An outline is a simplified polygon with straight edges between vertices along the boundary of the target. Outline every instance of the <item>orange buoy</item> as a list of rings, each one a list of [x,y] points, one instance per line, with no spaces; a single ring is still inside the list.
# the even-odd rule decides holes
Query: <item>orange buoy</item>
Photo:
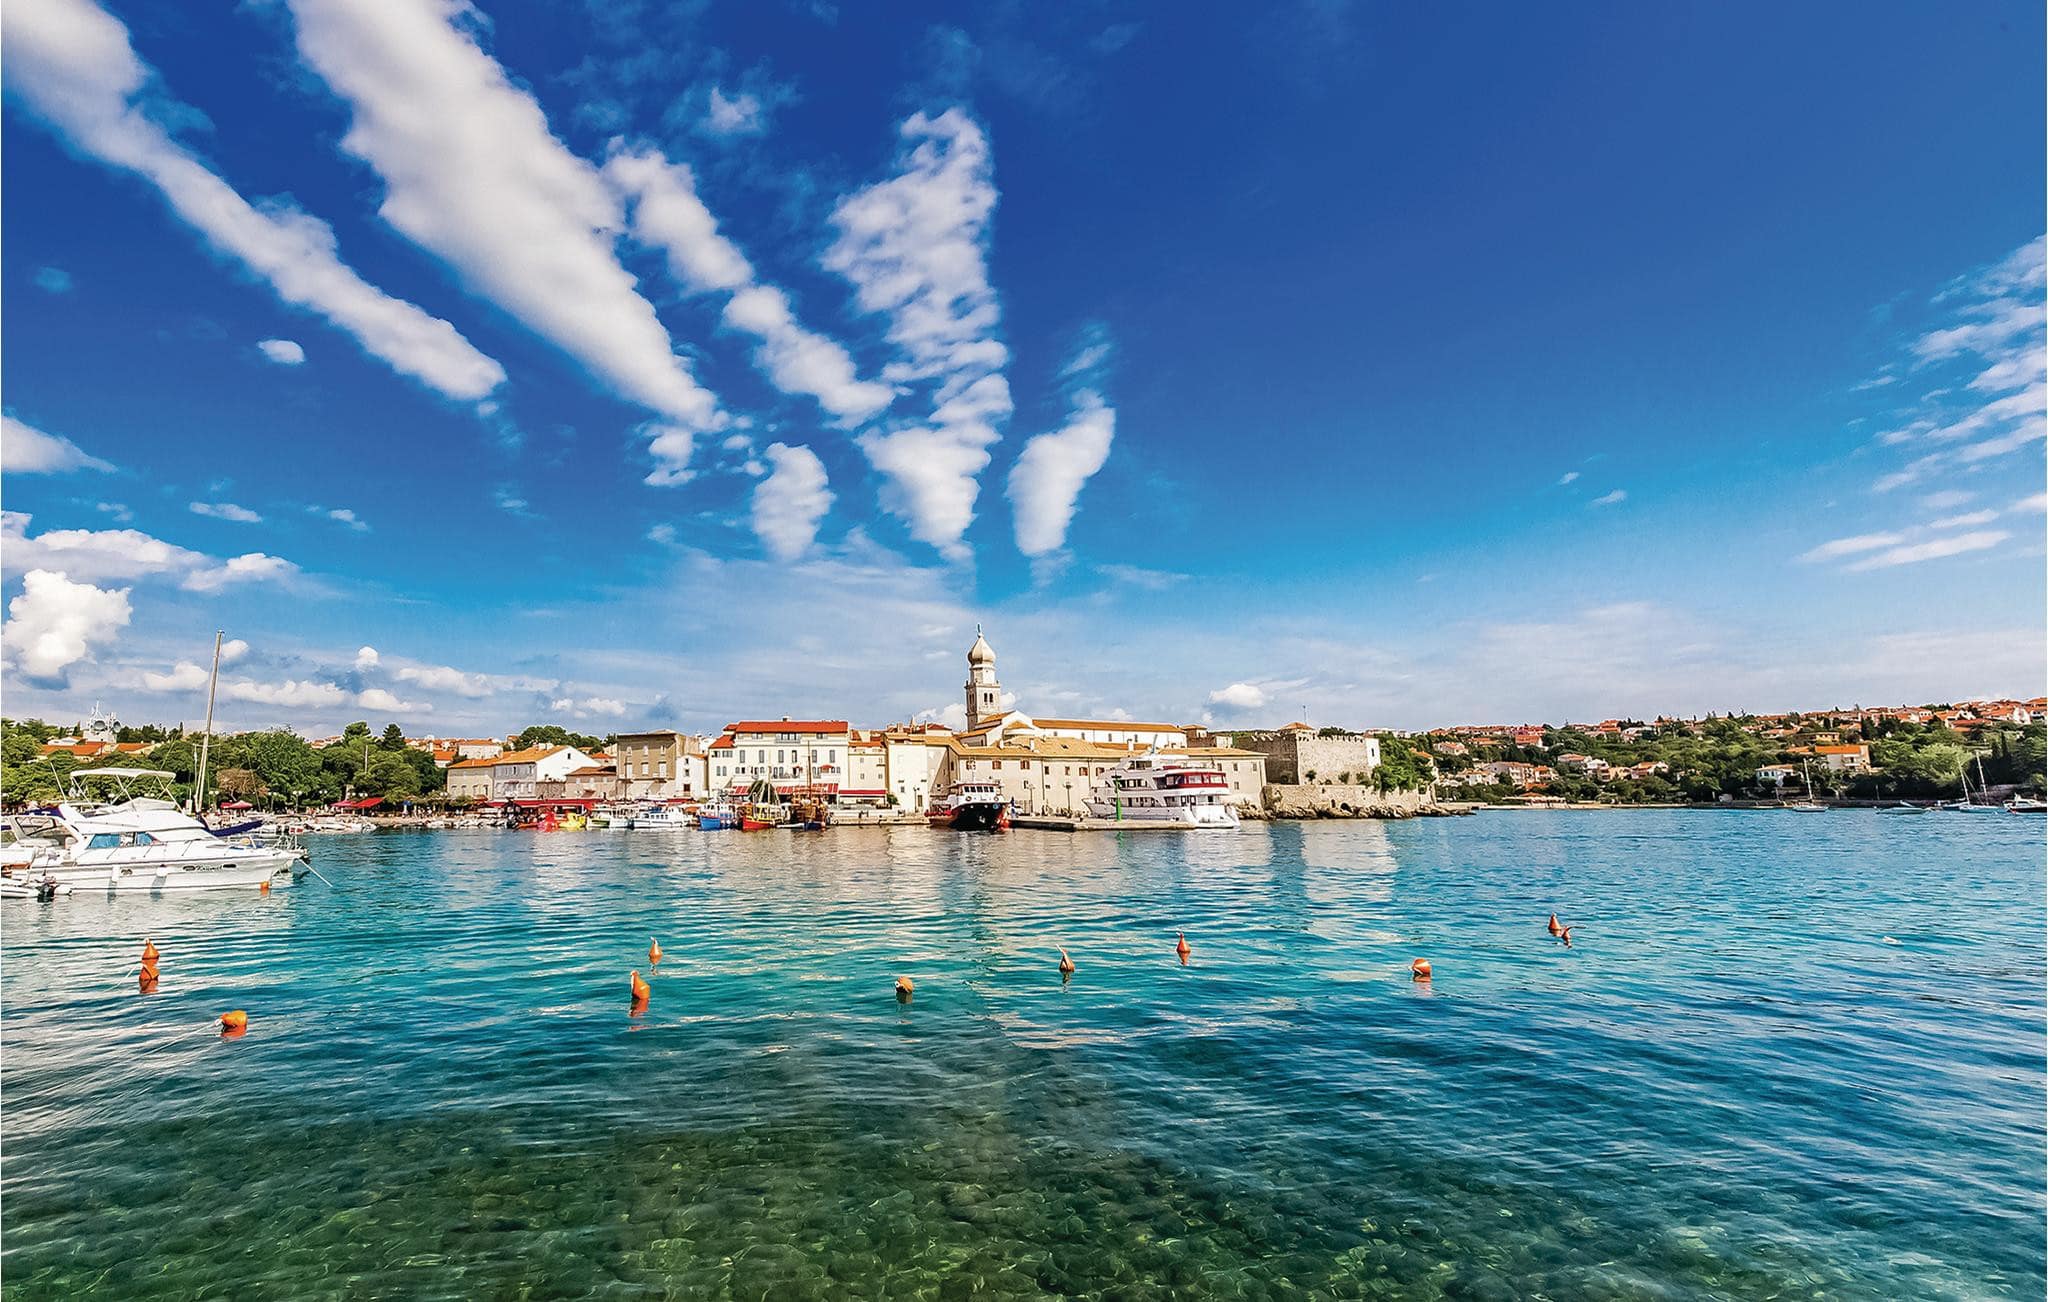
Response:
[[[259,883],[259,894],[269,894],[272,888],[270,879],[266,878]]]
[[[144,963],[153,964],[160,956],[160,952],[154,945],[152,940],[146,937],[141,956]]]
[[[1559,936],[1561,932],[1560,924],[1556,913],[1552,912],[1549,917],[1547,928],[1548,932],[1554,937]]]
[[[154,961],[146,960],[141,964],[140,971],[142,979],[152,981],[156,980],[159,974],[158,964]]]
[[[648,955],[651,965],[659,966],[663,953],[657,939],[652,938]]]
[[[1077,970],[1075,965],[1063,947],[1059,949],[1060,958],[1058,969],[1063,977],[1069,977]]]
[[[1564,926],[1560,932],[1560,938],[1566,947],[1571,947],[1572,943],[1571,938],[1572,926]]]
[[[1419,982],[1426,982],[1431,980],[1432,970],[1430,962],[1422,958],[1416,958],[1411,964],[1412,979]]]
[[[139,993],[147,994],[156,992],[158,984],[158,976],[155,968],[145,968],[140,974],[138,980]]]
[[[907,976],[899,976],[895,983],[895,994],[899,1002],[907,1002],[912,998],[914,991],[914,982]]]
[[[1191,953],[1191,948],[1183,932],[1179,934],[1176,951],[1180,960],[1184,965],[1188,960]]]
[[[634,1002],[644,1002],[651,996],[651,987],[641,977],[636,969],[631,975],[631,992]]]
[[[221,1016],[218,1020],[224,1034],[238,1034],[245,1030],[248,1022],[248,1016],[244,1010],[233,1010]]]

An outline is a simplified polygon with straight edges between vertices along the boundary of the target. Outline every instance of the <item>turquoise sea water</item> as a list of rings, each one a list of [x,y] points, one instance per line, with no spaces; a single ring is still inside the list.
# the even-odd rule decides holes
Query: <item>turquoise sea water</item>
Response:
[[[0,905],[5,1287],[10,1297],[1769,1297],[2041,1297],[2044,1289],[2043,824],[2010,816],[1643,811],[1250,827],[1240,834],[960,835],[907,827],[806,834],[391,832],[318,840],[315,864],[335,885],[205,899],[88,899]],[[140,996],[130,973],[145,934],[164,951],[159,992]],[[652,935],[666,951],[644,1014],[627,1003]],[[230,1007],[250,1012],[247,1036],[224,1041],[210,1023]],[[1568,950],[1544,933],[1551,907],[1579,927]],[[1427,988],[1408,979],[1415,956],[1435,966]],[[899,973],[917,981],[908,1006],[890,992]],[[1080,965],[1063,985],[1055,945]]]

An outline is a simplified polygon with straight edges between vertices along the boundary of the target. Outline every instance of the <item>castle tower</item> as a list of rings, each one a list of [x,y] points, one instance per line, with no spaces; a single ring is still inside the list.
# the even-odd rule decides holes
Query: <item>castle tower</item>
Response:
[[[967,654],[969,673],[965,688],[967,726],[970,730],[1000,713],[1000,687],[995,674],[995,654],[977,624],[977,637]]]

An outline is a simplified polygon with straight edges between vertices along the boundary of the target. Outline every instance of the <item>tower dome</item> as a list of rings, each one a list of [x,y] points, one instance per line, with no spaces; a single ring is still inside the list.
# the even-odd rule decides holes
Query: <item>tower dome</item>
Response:
[[[992,665],[995,659],[995,653],[982,634],[980,626],[977,624],[977,637],[967,654],[969,666]]]

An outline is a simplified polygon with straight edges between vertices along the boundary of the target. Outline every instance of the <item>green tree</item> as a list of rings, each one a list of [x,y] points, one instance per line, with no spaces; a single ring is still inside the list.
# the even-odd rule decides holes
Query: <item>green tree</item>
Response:
[[[396,723],[389,723],[378,740],[379,749],[389,752],[397,752],[406,749],[406,742],[401,727]]]
[[[417,771],[404,755],[382,752],[374,755],[364,772],[360,786],[369,794],[393,798],[409,798],[419,794],[419,776]]]

